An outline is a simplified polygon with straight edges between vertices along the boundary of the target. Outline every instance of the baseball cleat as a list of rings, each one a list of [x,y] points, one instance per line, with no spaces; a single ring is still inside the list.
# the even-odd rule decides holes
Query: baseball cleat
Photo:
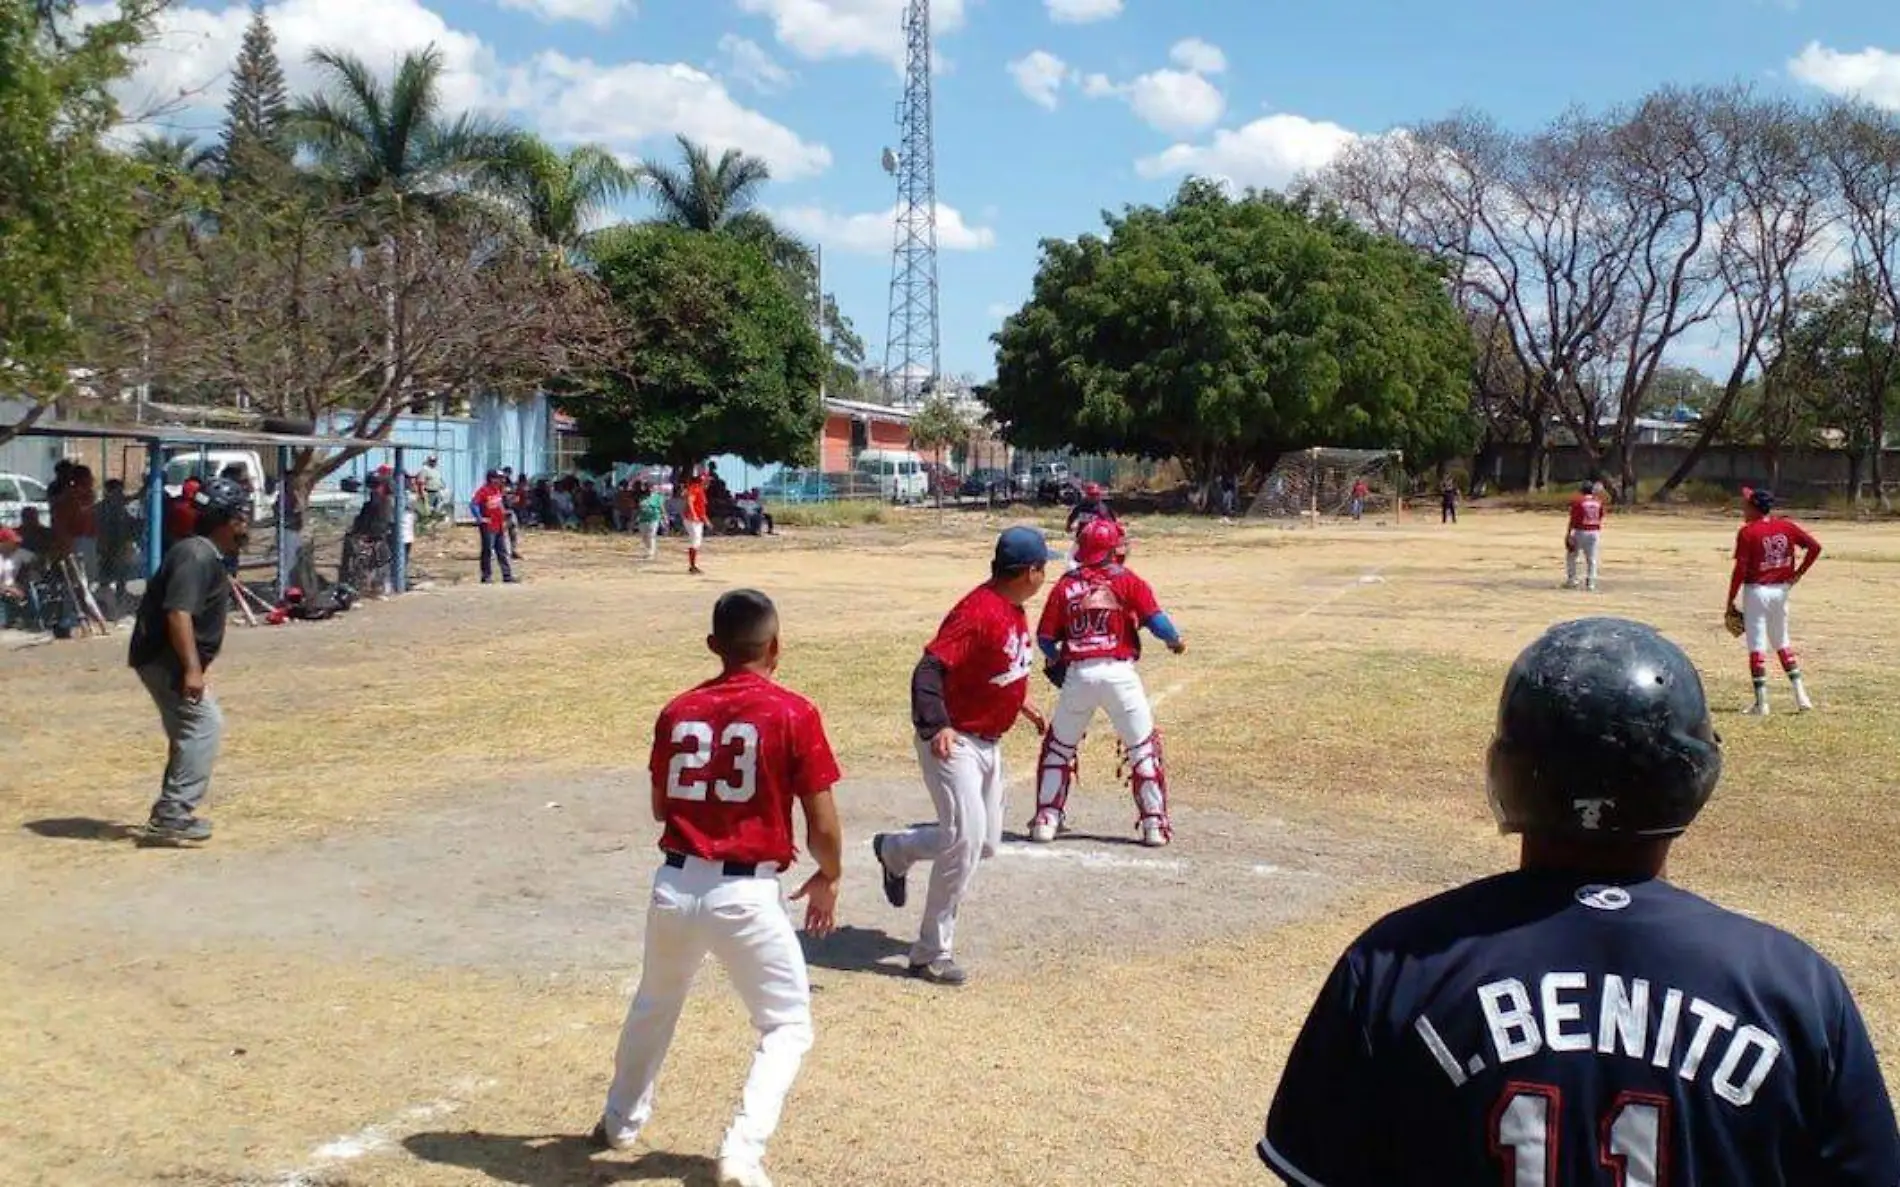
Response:
[[[759,1162],[732,1157],[723,1157],[718,1161],[718,1187],[773,1187]]]
[[[879,833],[874,835],[872,842],[874,854],[881,872],[884,895],[892,907],[903,908],[907,901],[907,880],[904,875],[893,874],[885,863],[883,857],[883,851],[889,834]]]
[[[1797,694],[1796,699],[1796,708],[1797,712],[1804,713],[1809,712],[1814,710],[1815,706],[1810,697],[1804,691]]]
[[[965,970],[947,958],[926,964],[910,964],[908,975],[937,985],[951,987],[960,987],[967,982],[968,976]]]
[[[1046,809],[1037,813],[1030,826],[1030,841],[1038,843],[1051,843],[1063,829],[1061,813]]]
[[[597,1121],[597,1123],[588,1138],[589,1145],[599,1150],[623,1151],[632,1147],[636,1143],[634,1138],[619,1140],[609,1134],[605,1120]]]
[[[1141,844],[1147,847],[1157,848],[1166,846],[1170,841],[1161,823],[1156,820],[1146,820],[1141,823],[1140,830]]]
[[[1770,706],[1764,702],[1760,702],[1752,705],[1743,711],[1743,714],[1748,716],[1765,717],[1771,715]]]
[[[144,829],[141,840],[153,844],[189,844],[207,842],[212,836],[211,823],[201,818],[193,817],[164,818],[153,816]]]

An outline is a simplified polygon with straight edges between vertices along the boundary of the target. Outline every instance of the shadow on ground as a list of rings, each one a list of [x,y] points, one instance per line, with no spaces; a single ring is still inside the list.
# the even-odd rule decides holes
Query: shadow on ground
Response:
[[[879,929],[843,926],[821,940],[800,933],[807,961],[811,966],[845,972],[863,972],[900,978],[908,975],[905,964],[888,962],[909,952],[910,944]]]
[[[106,842],[134,841],[144,832],[139,826],[82,817],[50,818],[26,822],[23,826],[29,832],[46,839]]]
[[[594,1185],[676,1180],[690,1187],[715,1187],[716,1163],[705,1156],[649,1152],[632,1161],[617,1161],[597,1149],[586,1135],[539,1134],[521,1135],[461,1131],[417,1133],[401,1142],[409,1154],[422,1161],[480,1171],[493,1181],[530,1187],[590,1187]]]

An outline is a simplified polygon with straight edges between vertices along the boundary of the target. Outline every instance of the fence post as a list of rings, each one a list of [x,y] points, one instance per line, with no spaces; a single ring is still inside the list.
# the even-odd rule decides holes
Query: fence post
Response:
[[[280,604],[291,583],[295,557],[292,546],[293,534],[289,526],[293,501],[289,479],[291,464],[291,449],[287,446],[279,446],[277,451],[278,484],[276,518],[277,574],[277,596]],[[300,540],[300,533],[294,536]]]
[[[145,492],[146,554],[145,577],[148,582],[155,578],[162,560],[165,506],[163,451],[162,443],[155,439],[147,442],[147,458]]]
[[[406,592],[407,574],[402,538],[403,528],[407,510],[407,479],[403,447],[399,445],[394,450],[393,498],[394,512],[391,533],[391,545],[392,549],[391,568],[393,593]]]

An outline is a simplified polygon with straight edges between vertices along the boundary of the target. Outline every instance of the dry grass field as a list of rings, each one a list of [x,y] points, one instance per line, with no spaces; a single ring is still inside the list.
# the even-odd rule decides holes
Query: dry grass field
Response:
[[[641,1151],[597,1156],[586,1150],[632,979],[653,852],[641,770],[652,717],[667,695],[711,672],[702,642],[712,598],[727,585],[758,585],[779,599],[787,638],[782,678],[820,703],[845,771],[848,877],[839,938],[812,946],[818,1037],[767,1163],[781,1185],[1241,1183],[1263,1180],[1251,1150],[1289,1041],[1336,951],[1384,909],[1512,861],[1485,808],[1479,769],[1507,662],[1551,621],[1604,612],[1655,622],[1703,665],[1728,753],[1725,782],[1672,870],[1690,888],[1798,931],[1845,968],[1893,1078],[1900,1064],[1900,706],[1894,606],[1900,527],[1815,523],[1829,553],[1794,598],[1794,624],[1820,712],[1748,719],[1745,659],[1718,621],[1735,521],[1712,517],[1622,516],[1606,536],[1602,593],[1562,592],[1559,515],[1504,512],[1308,530],[1163,521],[1138,522],[1136,560],[1191,639],[1183,658],[1154,649],[1143,668],[1167,736],[1178,843],[1158,854],[1128,846],[1134,816],[1103,737],[1085,749],[1075,837],[1033,853],[1013,844],[981,873],[963,925],[972,984],[952,993],[894,977],[917,917],[885,906],[869,864],[870,832],[929,815],[908,745],[907,671],[939,617],[983,572],[996,518],[922,513],[879,526],[712,543],[706,579],[690,579],[676,550],[646,571],[625,540],[525,537],[524,586],[448,584],[319,625],[234,631],[214,676],[229,728],[210,807],[218,838],[202,851],[140,850],[126,836],[150,802],[164,742],[117,638],[0,652],[0,1184],[704,1185],[748,1059],[750,1035],[735,999],[709,970],[682,1024]],[[1033,739],[1017,734],[1012,824],[1027,821]],[[455,538],[430,567],[473,573],[473,539]]]

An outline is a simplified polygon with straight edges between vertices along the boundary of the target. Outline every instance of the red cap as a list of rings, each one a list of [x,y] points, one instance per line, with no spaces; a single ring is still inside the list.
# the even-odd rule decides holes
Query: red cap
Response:
[[[18,533],[13,529],[9,527],[0,527],[0,544],[17,544],[21,543],[21,539]]]

